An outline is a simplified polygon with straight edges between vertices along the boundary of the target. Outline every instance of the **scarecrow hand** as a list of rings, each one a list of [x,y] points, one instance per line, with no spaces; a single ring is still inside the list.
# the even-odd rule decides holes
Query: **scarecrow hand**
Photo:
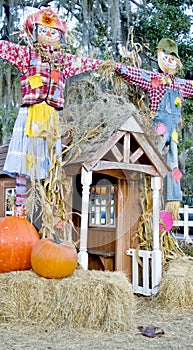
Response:
[[[113,59],[110,59],[102,63],[99,67],[99,73],[102,75],[108,75],[112,73],[113,72],[114,72],[115,67],[115,63]]]

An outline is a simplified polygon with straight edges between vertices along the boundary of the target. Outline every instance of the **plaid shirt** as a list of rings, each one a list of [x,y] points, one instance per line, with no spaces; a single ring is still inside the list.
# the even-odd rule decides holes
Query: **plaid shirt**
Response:
[[[31,105],[45,101],[50,105],[58,109],[62,109],[64,105],[64,90],[66,79],[74,75],[75,75],[97,69],[102,62],[98,60],[75,56],[77,55],[67,54],[64,56],[57,62],[57,51],[53,51],[52,58],[55,64],[59,66],[60,70],[56,72],[55,68],[55,77],[50,62],[42,62],[40,55],[36,53],[33,49],[28,46],[23,46],[10,42],[2,40],[0,43],[0,57],[16,67],[20,70],[21,74],[22,98],[22,105]],[[32,78],[39,79],[40,84],[33,87],[29,80]]]
[[[175,91],[179,91],[181,103],[184,98],[188,97],[193,96],[193,81],[176,78],[170,74],[154,72],[141,69],[134,67],[126,66],[117,63],[115,66],[115,71],[125,80],[130,84],[135,85],[141,88],[149,93],[149,99],[150,109],[154,112],[156,112],[158,108],[167,89],[172,89]]]

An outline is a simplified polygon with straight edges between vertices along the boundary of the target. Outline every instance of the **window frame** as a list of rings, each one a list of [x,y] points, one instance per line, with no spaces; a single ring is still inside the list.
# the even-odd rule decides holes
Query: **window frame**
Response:
[[[89,204],[89,227],[95,227],[115,228],[116,226],[116,197],[117,185],[115,184],[104,184],[106,183],[102,184],[91,185],[90,189]],[[112,224],[111,220],[113,220]],[[113,214],[113,219],[112,217]]]

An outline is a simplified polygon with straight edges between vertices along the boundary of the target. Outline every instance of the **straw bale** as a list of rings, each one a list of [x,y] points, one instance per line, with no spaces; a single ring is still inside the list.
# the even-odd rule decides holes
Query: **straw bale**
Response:
[[[181,310],[188,311],[192,310],[193,304],[193,258],[185,256],[169,262],[168,268],[165,272],[161,281],[159,290],[157,298],[158,304],[165,308],[175,312]]]
[[[38,276],[32,271],[20,271],[1,274],[0,279],[1,292],[0,297],[1,306],[0,311],[0,322],[31,322],[35,324],[46,326],[61,327],[69,327],[97,329],[104,331],[127,330],[135,325],[134,318],[135,300],[132,292],[131,285],[124,274],[120,272],[98,271],[86,271],[82,269],[77,269],[72,276],[60,280],[52,279],[47,279]]]

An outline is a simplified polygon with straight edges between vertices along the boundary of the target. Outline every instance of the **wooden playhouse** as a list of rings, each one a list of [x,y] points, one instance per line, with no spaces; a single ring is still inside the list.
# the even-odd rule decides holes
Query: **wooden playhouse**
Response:
[[[76,103],[69,101],[61,116],[64,125],[71,125],[71,129],[76,130],[71,141],[76,144],[86,130],[95,130],[95,136],[87,139],[83,137],[80,146],[81,152],[65,165],[65,170],[72,187],[72,191],[68,203],[69,208],[73,212],[72,217],[75,229],[70,229],[73,240],[78,242],[79,259],[84,268],[125,272],[131,282],[134,278],[132,271],[132,253],[128,254],[129,249],[135,248],[134,237],[137,231],[141,210],[139,198],[140,194],[141,180],[144,174],[149,175],[151,179],[153,200],[153,216],[154,246],[156,254],[156,266],[155,279],[157,284],[161,276],[161,260],[159,248],[159,210],[161,182],[170,170],[156,147],[154,137],[152,132],[141,117],[135,106],[123,97],[110,93],[99,95],[92,90],[91,98],[87,98],[86,102],[77,97]],[[1,216],[5,216],[5,192],[7,188],[14,188],[14,180],[2,174],[3,162],[8,146],[1,146],[0,152],[1,162],[0,196],[1,200]]]

